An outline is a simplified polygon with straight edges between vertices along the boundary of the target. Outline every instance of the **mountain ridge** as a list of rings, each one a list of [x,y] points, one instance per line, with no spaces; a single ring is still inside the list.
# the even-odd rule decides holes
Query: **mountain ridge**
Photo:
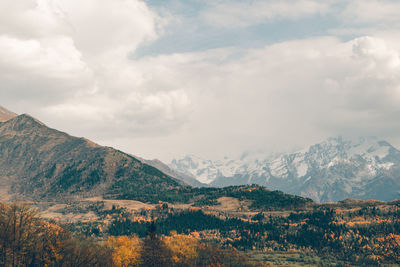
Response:
[[[38,200],[77,197],[103,196],[110,198],[125,198],[129,197],[145,201],[157,201],[157,193],[174,192],[184,187],[175,179],[155,168],[142,162],[134,157],[115,149],[98,145],[84,138],[73,137],[63,132],[50,128],[35,118],[27,114],[23,114],[0,123],[0,174],[1,184],[9,187],[9,192],[15,198]],[[133,188],[138,190],[127,191]]]
[[[395,199],[400,197],[400,177],[397,170],[400,169],[400,151],[385,141],[380,140],[375,137],[363,137],[353,140],[336,137],[314,145],[300,151],[281,155],[274,158],[269,157],[247,160],[245,156],[238,160],[228,159],[213,161],[187,156],[179,160],[172,160],[170,167],[214,186],[240,185],[253,183],[262,185],[272,189],[311,198],[319,202],[339,201],[348,198],[356,198],[367,199],[374,198],[387,201]]]

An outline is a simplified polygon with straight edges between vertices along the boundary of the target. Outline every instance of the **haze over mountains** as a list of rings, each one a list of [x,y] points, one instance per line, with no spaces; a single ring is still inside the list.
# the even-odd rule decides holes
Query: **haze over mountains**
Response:
[[[284,192],[310,198],[318,202],[340,201],[349,198],[372,199],[388,201],[400,198],[400,151],[388,143],[372,137],[347,140],[340,137],[329,139],[299,152],[262,158],[244,154],[240,159],[225,159],[218,161],[205,160],[194,156],[188,156],[179,160],[173,160],[169,166],[158,160],[147,160],[127,154],[109,147],[103,147],[83,138],[77,138],[48,127],[36,119],[26,114],[18,115],[0,106],[0,172],[1,198],[41,200],[59,198],[70,198],[100,196],[108,198],[131,199],[156,202],[160,200],[174,201],[186,194],[190,194],[185,201],[193,197],[193,192],[188,189],[188,184],[197,187],[207,187],[211,186],[222,187],[233,185],[258,184],[273,190],[280,190]]]
[[[259,186],[216,188],[195,188],[178,179],[171,176],[175,174],[186,182],[195,180],[178,174],[162,163],[156,160],[150,161],[142,160],[112,148],[98,145],[84,138],[77,138],[48,127],[36,119],[26,114],[16,115],[5,121],[0,123],[0,200],[26,200],[41,203],[51,201],[62,203],[92,199],[103,199],[132,200],[150,203],[166,202],[171,203],[217,203],[217,199],[221,197],[234,197],[248,200],[255,206],[264,206],[268,209],[279,207],[284,208],[291,208],[302,207],[313,202],[312,200],[269,190]],[[157,168],[145,163],[149,162]]]
[[[400,151],[388,143],[372,137],[349,140],[338,137],[329,139],[299,152],[266,158],[255,158],[250,155],[245,155],[238,159],[231,159],[227,158],[217,161],[208,160],[193,156],[187,156],[181,159],[172,161],[170,167],[178,171],[196,178],[202,182],[214,186],[221,186],[251,184],[256,183],[272,189],[281,190],[287,193],[309,197],[318,202],[325,202],[338,201],[348,198],[375,199],[387,201],[400,198]]]

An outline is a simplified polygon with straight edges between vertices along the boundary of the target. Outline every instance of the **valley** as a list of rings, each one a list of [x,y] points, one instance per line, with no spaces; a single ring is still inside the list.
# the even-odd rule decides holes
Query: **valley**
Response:
[[[334,266],[367,266],[386,264],[395,264],[399,262],[400,235],[400,202],[365,201],[349,199],[343,202],[320,204],[310,202],[305,206],[294,208],[284,207],[266,208],[255,208],[251,200],[238,197],[219,197],[213,204],[205,205],[166,203],[150,204],[128,200],[88,199],[61,205],[54,203],[35,203],[40,208],[42,217],[62,225],[74,233],[82,233],[86,236],[98,239],[108,238],[110,236],[137,236],[145,239],[150,224],[154,221],[159,235],[167,238],[175,233],[185,235],[207,243],[214,243],[224,248],[234,248],[243,253],[255,264],[293,266],[317,266],[330,264]],[[253,186],[243,190],[254,190]]]

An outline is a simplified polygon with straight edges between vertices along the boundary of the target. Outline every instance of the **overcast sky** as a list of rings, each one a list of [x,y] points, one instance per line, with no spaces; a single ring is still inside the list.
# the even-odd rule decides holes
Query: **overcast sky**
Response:
[[[214,159],[227,155],[236,156],[246,151],[280,152],[306,146],[332,136],[378,136],[400,147],[400,1],[378,0],[243,0],[237,1],[209,0],[0,0],[0,105],[19,113],[29,113],[50,126],[77,136],[83,136],[105,145],[147,158],[158,158],[168,162],[171,158],[192,154]]]

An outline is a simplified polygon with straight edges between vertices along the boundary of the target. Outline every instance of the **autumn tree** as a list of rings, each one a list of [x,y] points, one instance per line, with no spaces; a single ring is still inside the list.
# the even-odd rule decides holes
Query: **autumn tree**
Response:
[[[18,205],[14,204],[9,206],[1,204],[0,211],[0,252],[0,265],[9,265],[13,266],[28,265],[37,258],[37,254],[36,247],[39,235],[38,234],[38,229],[39,221],[36,216],[36,211],[24,205]]]
[[[198,257],[199,241],[195,238],[191,236],[182,234],[177,234],[177,231],[172,231],[170,236],[166,236],[163,240],[172,253],[172,260],[174,265],[179,266],[194,266]]]
[[[140,260],[140,266],[147,267],[172,266],[172,261],[171,259],[172,255],[171,251],[156,233],[156,227],[154,221],[149,225],[148,236],[144,239],[142,248],[142,252]]]
[[[139,262],[141,253],[141,244],[140,239],[135,235],[129,236],[131,237],[126,236],[122,236],[116,237],[110,236],[107,241],[107,245],[112,249],[112,257],[113,263],[117,266],[125,267],[134,266],[139,266]]]
[[[0,204],[0,266],[83,266],[101,266],[103,267],[112,266],[111,254],[111,250],[98,242],[85,238],[80,238],[71,234],[70,232],[57,225],[41,220],[37,215],[37,211],[28,206],[24,205],[12,204],[11,206]]]

